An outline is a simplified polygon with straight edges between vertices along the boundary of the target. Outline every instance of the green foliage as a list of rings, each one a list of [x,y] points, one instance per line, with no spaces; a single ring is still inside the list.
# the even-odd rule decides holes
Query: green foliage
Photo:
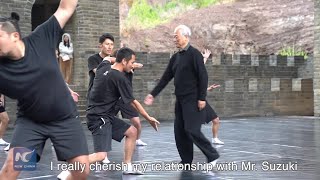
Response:
[[[193,1],[196,3],[197,8],[202,8],[207,7],[220,1],[218,0],[197,0]]]
[[[303,50],[300,49],[302,48],[295,48],[295,46],[292,47],[288,46],[283,48],[279,51],[279,53],[278,54],[282,56],[303,56],[305,60],[308,58],[307,52]]]
[[[195,6],[196,8],[200,8],[207,7],[220,1],[218,0],[176,0],[181,4],[187,6]]]
[[[165,4],[152,6],[148,4],[147,0],[134,0],[129,12],[128,16],[124,23],[124,29],[131,30],[136,30],[140,29],[151,28],[166,22],[170,20],[177,15],[182,13],[190,9],[207,7],[211,5],[220,1],[221,0],[175,0],[167,1]]]
[[[133,24],[131,25],[135,26],[139,26],[143,28],[153,27],[161,22],[161,20],[157,11],[152,6],[148,4],[146,0],[136,0],[135,2],[134,0],[132,7],[129,12],[127,19],[127,22],[132,22]]]
[[[185,5],[191,5],[195,3],[195,1],[193,0],[179,0],[180,2],[181,3]],[[200,0],[195,0],[198,1]]]
[[[163,6],[163,10],[167,12],[168,11],[173,9],[178,6],[178,3],[175,1],[171,1],[167,3]],[[161,7],[158,8],[161,9]]]

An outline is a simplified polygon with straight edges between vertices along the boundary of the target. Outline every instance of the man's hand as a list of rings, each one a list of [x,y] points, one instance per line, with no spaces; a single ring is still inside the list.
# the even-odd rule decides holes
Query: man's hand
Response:
[[[207,91],[211,91],[216,88],[219,88],[221,86],[218,84],[214,84],[210,85],[207,89]]]
[[[142,65],[144,64],[135,62],[134,61],[133,66],[134,69],[141,68],[144,66]]]
[[[116,58],[114,57],[106,56],[108,57],[106,57],[102,60],[108,60],[112,65],[114,63]]]
[[[202,51],[201,53],[204,59],[204,64],[205,64],[211,53],[211,51],[207,49],[204,49],[203,53]]]
[[[200,111],[205,108],[206,104],[206,101],[204,101],[198,100],[198,107],[199,111]]]
[[[145,98],[144,103],[147,105],[152,105],[154,100],[154,97],[150,94],[148,94]]]
[[[69,88],[70,93],[74,101],[74,102],[78,102],[78,100],[79,94],[75,92]]]
[[[158,131],[158,125],[161,123],[157,121],[154,117],[150,117],[150,119],[148,121],[153,128],[157,131]]]

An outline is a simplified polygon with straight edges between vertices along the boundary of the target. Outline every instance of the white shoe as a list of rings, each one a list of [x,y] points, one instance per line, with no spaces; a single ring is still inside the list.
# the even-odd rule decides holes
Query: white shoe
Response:
[[[139,146],[146,146],[148,145],[141,140],[142,139],[137,139],[136,141],[136,145]]]
[[[206,165],[202,171],[204,173],[208,173],[213,171],[216,170],[217,159],[215,160],[210,162],[206,164]]]
[[[109,161],[108,157],[104,157],[106,158],[101,162],[105,164],[106,164],[110,163],[110,159]]]
[[[4,151],[9,151],[10,147],[10,144],[8,144],[4,149]]]
[[[217,163],[217,159],[208,163],[209,164],[214,168],[215,168]]]
[[[212,138],[212,142],[213,144],[217,144],[224,145],[224,142],[221,141],[217,138]]]
[[[0,139],[0,146],[6,146],[10,144],[11,143],[9,143],[5,141],[1,138]]]
[[[125,170],[123,170],[123,174],[126,175],[143,175],[144,173],[138,170],[135,170],[132,165],[131,163],[128,163],[126,167],[125,166]]]
[[[60,180],[67,180],[67,178],[71,173],[68,171],[63,171],[56,177]]]

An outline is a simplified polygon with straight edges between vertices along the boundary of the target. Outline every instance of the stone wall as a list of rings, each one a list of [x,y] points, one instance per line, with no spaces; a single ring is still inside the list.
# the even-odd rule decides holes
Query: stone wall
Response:
[[[301,73],[300,77],[298,73],[302,71],[309,72],[300,68],[310,67],[311,57],[307,62],[301,57],[260,56],[256,55],[233,55],[223,54],[217,57],[213,57],[211,61],[206,65],[209,77],[209,84],[221,84],[220,88],[208,93],[208,101],[214,108],[219,115],[223,117],[238,116],[261,116],[284,115],[313,115],[313,82],[310,73]],[[138,61],[144,64],[143,69],[135,71],[134,82],[134,92],[137,99],[143,102],[144,96],[151,91],[158,81],[167,65],[170,55],[169,53],[138,53]],[[173,83],[171,81],[166,88],[160,94],[156,99],[154,105],[146,108],[155,116],[161,119],[174,119],[174,105],[175,99]]]
[[[24,36],[30,33],[31,29],[31,14],[32,6],[34,2],[34,0],[15,1],[16,0],[1,0],[0,5],[0,16],[9,17],[11,12],[15,12],[19,13],[20,17],[20,26],[22,34],[22,36]]]
[[[314,88],[314,112],[315,116],[320,116],[320,1],[314,1],[314,21],[315,25],[314,32],[314,74],[314,80],[313,84]]]
[[[287,115],[314,115],[314,106],[312,71],[311,72],[310,63],[312,66],[312,58],[305,60],[301,57],[260,56],[254,55],[235,55],[223,54],[213,57],[206,65],[209,78],[209,84],[217,83],[222,86],[208,93],[207,100],[221,117],[248,116],[264,116]],[[135,71],[133,84],[135,98],[142,103],[144,98],[154,87],[158,82],[166,67],[170,57],[170,53],[143,53],[139,52],[137,55],[137,61],[144,64],[143,68]],[[150,114],[162,120],[170,120],[174,119],[174,107],[175,99],[173,82],[170,82],[155,100],[154,105],[150,106],[144,106]],[[84,80],[81,86],[74,86],[71,87],[81,95],[78,105],[81,117],[85,117],[86,101],[86,85]],[[15,111],[15,106],[13,101],[9,101],[7,110],[12,116]]]

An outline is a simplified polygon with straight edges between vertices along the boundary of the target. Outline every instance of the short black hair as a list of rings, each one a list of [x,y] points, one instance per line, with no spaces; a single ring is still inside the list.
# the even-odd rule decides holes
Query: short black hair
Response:
[[[111,34],[107,33],[104,33],[104,34],[100,36],[99,41],[100,45],[101,44],[107,39],[109,39],[113,41],[114,43],[114,38]]]
[[[127,62],[128,61],[132,59],[132,55],[135,55],[135,52],[129,48],[125,47],[123,48],[122,48],[117,51],[116,58],[116,62],[120,63],[124,58]]]
[[[20,35],[21,35],[20,28],[18,24],[19,20],[20,20],[20,16],[17,13],[13,12],[12,12],[10,17],[9,18],[7,17],[0,17],[0,22],[1,30],[2,30],[8,33],[18,32],[19,34]]]

